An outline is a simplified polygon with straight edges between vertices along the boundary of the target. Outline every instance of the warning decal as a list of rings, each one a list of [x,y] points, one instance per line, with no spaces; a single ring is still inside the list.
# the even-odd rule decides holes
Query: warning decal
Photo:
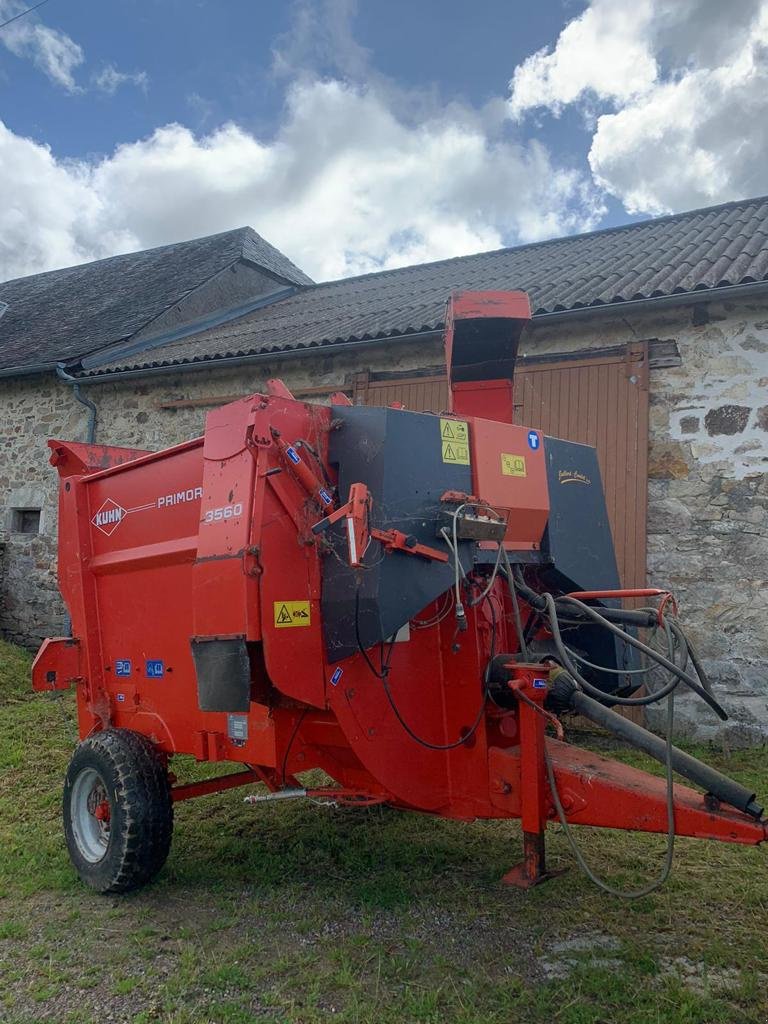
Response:
[[[469,442],[469,436],[468,425],[466,421],[456,420],[445,418],[440,418],[441,441],[442,447],[442,458],[443,462],[462,465],[470,465]]]
[[[311,622],[310,601],[277,601],[273,603],[274,613],[274,627],[279,628],[302,626],[309,626]]]
[[[526,461],[524,456],[506,453],[501,453],[501,471],[503,475],[522,477],[526,477],[527,473],[526,466]]]

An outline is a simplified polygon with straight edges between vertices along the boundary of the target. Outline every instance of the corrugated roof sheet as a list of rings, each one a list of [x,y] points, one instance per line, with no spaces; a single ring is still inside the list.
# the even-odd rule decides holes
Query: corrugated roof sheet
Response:
[[[463,289],[522,289],[529,292],[535,314],[552,313],[768,280],[768,197],[742,201],[585,234],[315,285],[227,324],[120,361],[110,352],[109,361],[90,373],[176,364],[264,352],[278,352],[403,335],[440,328],[448,293]]]
[[[296,285],[310,285],[313,281],[251,228],[245,227],[211,236],[0,283],[0,301],[9,304],[0,321],[0,368],[76,359],[91,350],[128,338],[213,276],[242,259],[257,264],[277,277]]]

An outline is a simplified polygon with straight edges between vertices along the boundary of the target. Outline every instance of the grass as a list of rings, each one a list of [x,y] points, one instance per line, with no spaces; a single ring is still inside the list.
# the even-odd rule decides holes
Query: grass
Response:
[[[61,835],[59,803],[62,776],[76,739],[73,695],[34,695],[29,690],[29,657],[17,649],[0,643],[0,1021],[75,1024],[107,1020],[140,1024],[312,1024],[332,1018],[350,1024],[509,1024],[732,1024],[768,1022],[767,883],[765,850],[679,839],[673,880],[659,893],[631,904],[600,894],[577,872],[558,829],[549,832],[549,859],[568,873],[526,894],[501,887],[499,877],[519,858],[519,827],[510,823],[458,823],[378,809],[343,811],[296,802],[248,809],[237,791],[179,805],[172,855],[156,884],[128,897],[97,897],[81,886],[69,864]],[[658,871],[664,838],[584,830],[578,835],[598,871],[627,886]],[[768,795],[768,770],[764,751],[702,752],[710,762]],[[186,763],[176,773],[200,771]]]

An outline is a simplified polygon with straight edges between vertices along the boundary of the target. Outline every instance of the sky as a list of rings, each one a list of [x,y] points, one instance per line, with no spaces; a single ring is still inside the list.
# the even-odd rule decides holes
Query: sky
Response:
[[[768,193],[768,0],[309,0],[50,0],[0,30],[0,281],[250,224],[318,281],[530,242]],[[0,0],[0,23],[24,10],[31,0]]]

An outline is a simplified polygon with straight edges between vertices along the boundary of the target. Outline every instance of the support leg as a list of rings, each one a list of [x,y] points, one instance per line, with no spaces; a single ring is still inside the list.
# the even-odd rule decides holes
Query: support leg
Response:
[[[503,883],[526,889],[562,872],[547,871],[545,856],[545,831],[547,819],[545,761],[545,719],[529,702],[518,700],[518,716],[520,731],[520,782],[521,820],[523,831],[523,860],[503,876]],[[530,702],[540,703],[547,690],[534,684],[544,678],[544,666],[515,665],[512,689],[523,693]]]

